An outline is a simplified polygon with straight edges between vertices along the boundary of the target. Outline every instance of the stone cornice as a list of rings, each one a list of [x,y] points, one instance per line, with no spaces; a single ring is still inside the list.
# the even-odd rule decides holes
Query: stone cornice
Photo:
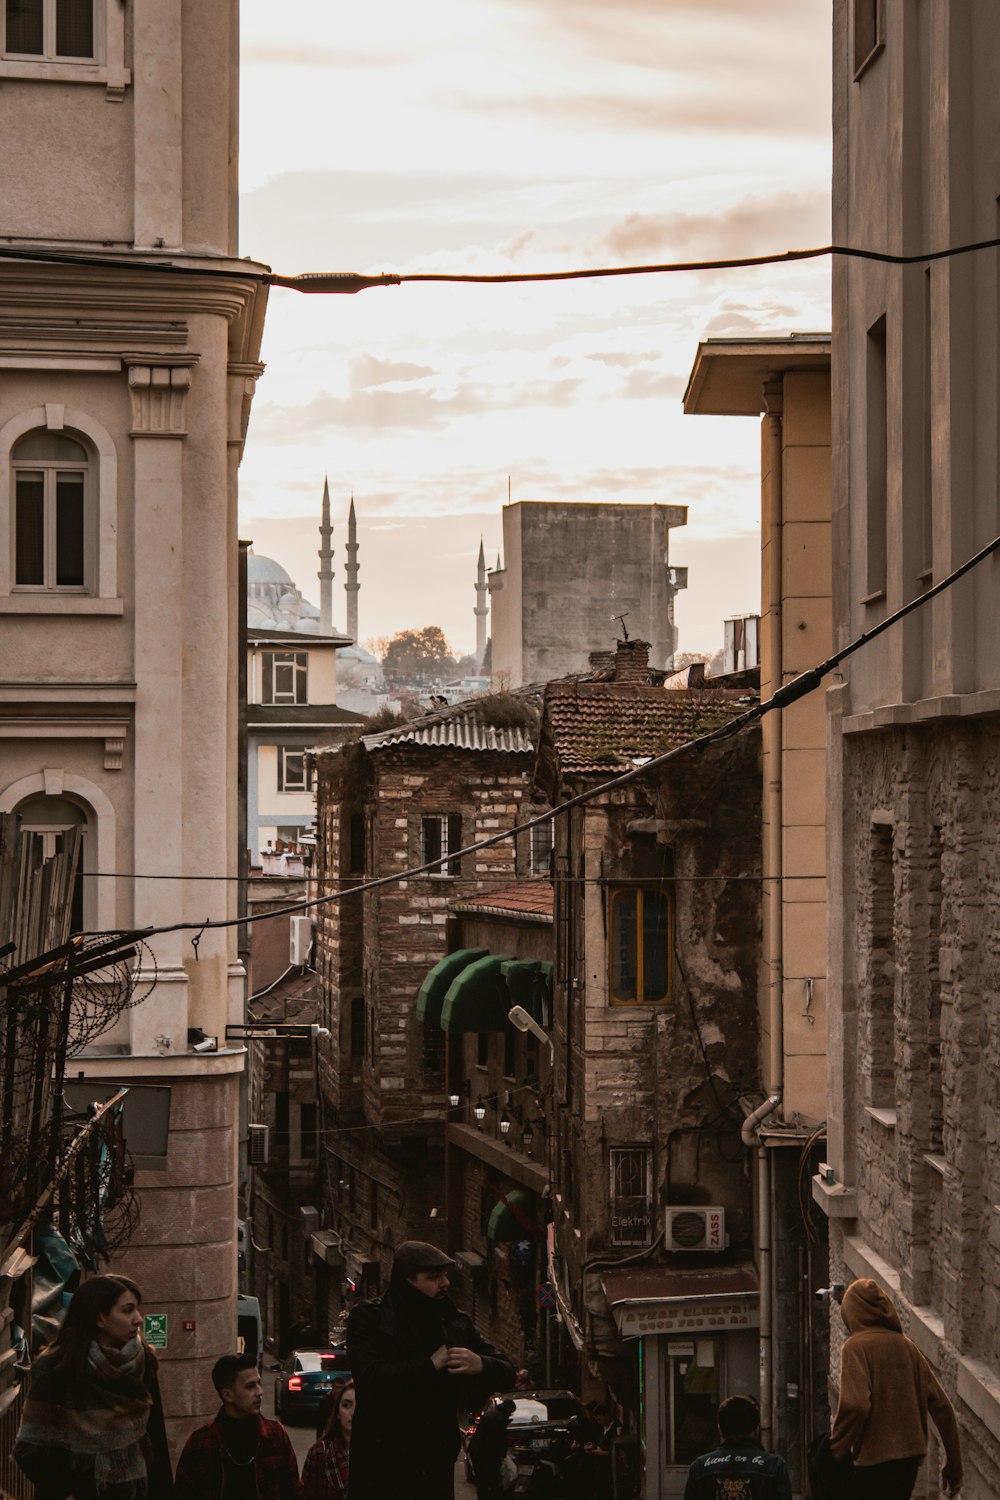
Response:
[[[179,268],[183,274],[171,275],[171,266],[160,259],[149,261],[150,270],[109,260],[106,266],[83,266],[25,261],[7,261],[0,257],[0,282],[3,303],[8,309],[57,310],[63,325],[77,313],[95,312],[113,315],[112,322],[120,323],[125,315],[141,311],[144,315],[215,314],[235,323],[262,299],[266,303],[267,288],[258,277],[266,273],[265,266],[235,262],[200,265],[185,262]],[[234,357],[252,359],[259,349],[259,338],[256,348],[231,348]],[[231,276],[219,276],[220,271],[232,272]]]

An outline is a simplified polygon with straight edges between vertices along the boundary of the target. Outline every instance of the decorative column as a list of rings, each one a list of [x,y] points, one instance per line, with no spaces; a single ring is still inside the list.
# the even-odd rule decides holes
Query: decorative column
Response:
[[[184,622],[183,447],[186,434],[187,399],[197,356],[126,356],[131,411],[134,481],[134,675],[136,679],[133,830],[134,924],[167,925],[184,920],[183,882],[140,878],[176,873],[184,869]],[[147,1001],[130,1012],[131,1051],[135,1055],[172,1055],[187,1049],[188,978],[182,960],[183,934],[167,934],[154,940],[157,985]]]

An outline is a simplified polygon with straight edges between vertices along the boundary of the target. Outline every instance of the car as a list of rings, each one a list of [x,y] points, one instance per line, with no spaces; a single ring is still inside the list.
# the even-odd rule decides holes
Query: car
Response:
[[[568,1446],[573,1436],[572,1421],[585,1418],[586,1413],[578,1396],[566,1390],[518,1390],[492,1396],[466,1429],[464,1437],[464,1457],[466,1478],[469,1483],[474,1483],[474,1465],[469,1453],[469,1442],[482,1418],[504,1401],[512,1401],[515,1405],[507,1427],[508,1451],[528,1450],[533,1454],[540,1454]]]
[[[315,1416],[323,1402],[331,1394],[336,1382],[350,1380],[350,1369],[345,1348],[330,1348],[322,1350],[293,1350],[281,1365],[275,1381],[274,1392],[274,1410],[277,1417],[286,1422],[298,1417]]]

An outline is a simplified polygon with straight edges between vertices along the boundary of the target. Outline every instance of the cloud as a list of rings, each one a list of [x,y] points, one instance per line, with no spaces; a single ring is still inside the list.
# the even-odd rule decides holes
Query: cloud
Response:
[[[376,50],[355,50],[329,46],[296,44],[277,42],[245,41],[241,47],[240,61],[243,67],[263,66],[319,68],[355,71],[362,69],[384,69],[405,65],[409,59],[406,51],[380,47]]]
[[[624,262],[654,255],[708,259],[717,254],[722,258],[809,247],[810,243],[828,244],[830,232],[830,201],[826,192],[785,192],[768,197],[749,196],[717,213],[683,213],[655,215],[632,212],[617,223],[602,237],[602,244],[610,253]]]
[[[368,352],[353,359],[349,365],[352,390],[359,391],[390,384],[412,382],[435,374],[433,367],[400,361],[382,361]]]

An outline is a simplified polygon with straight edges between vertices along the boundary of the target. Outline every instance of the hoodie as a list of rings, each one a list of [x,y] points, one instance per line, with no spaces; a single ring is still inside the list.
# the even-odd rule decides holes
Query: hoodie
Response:
[[[894,1460],[927,1454],[929,1412],[945,1450],[944,1482],[953,1490],[961,1483],[962,1467],[958,1430],[954,1410],[924,1356],[903,1333],[893,1302],[873,1279],[860,1278],[847,1287],[840,1309],[849,1334],[841,1354],[840,1399],[831,1434],[831,1448],[838,1461],[853,1457],[855,1465],[862,1468]]]

